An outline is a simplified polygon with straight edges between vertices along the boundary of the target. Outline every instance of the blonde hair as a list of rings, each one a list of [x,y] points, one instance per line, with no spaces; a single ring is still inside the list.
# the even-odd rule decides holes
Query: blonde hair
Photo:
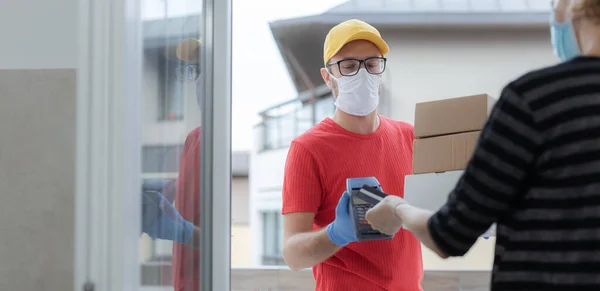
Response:
[[[573,16],[578,17],[582,17],[595,22],[600,23],[600,0],[578,0],[573,2],[572,10]]]

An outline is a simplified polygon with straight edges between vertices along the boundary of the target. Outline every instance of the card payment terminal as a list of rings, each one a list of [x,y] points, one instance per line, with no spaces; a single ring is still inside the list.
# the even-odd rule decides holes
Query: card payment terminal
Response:
[[[346,182],[347,186],[347,192],[350,196],[349,211],[350,215],[358,241],[379,240],[388,240],[393,237],[379,232],[379,231],[372,229],[370,225],[366,220],[366,212],[386,196],[382,191],[379,183],[375,177],[365,177],[363,178],[348,178]],[[370,191],[360,190],[364,186],[371,189],[379,190],[377,191]]]

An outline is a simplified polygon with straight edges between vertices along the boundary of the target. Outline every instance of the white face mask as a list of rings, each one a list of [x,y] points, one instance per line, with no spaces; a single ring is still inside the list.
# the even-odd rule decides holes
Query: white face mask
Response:
[[[372,112],[377,108],[379,101],[379,90],[381,83],[382,75],[376,75],[368,73],[366,69],[361,69],[355,76],[344,76],[337,78],[330,74],[331,78],[337,81],[338,87],[338,95],[335,101],[336,107],[342,111],[351,115],[360,116],[365,116]]]

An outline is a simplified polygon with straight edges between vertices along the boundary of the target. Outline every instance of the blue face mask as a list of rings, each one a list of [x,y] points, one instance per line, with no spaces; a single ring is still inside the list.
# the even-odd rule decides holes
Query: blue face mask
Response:
[[[580,55],[580,51],[579,47],[572,23],[571,21],[566,22],[562,23],[556,23],[554,14],[552,14],[551,23],[551,39],[554,51],[557,56],[563,61],[567,61]]]

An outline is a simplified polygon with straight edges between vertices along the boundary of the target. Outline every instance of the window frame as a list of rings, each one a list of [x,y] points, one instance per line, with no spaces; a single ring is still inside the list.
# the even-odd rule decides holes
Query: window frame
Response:
[[[78,40],[76,181],[74,290],[140,290],[139,239],[141,228],[141,197],[140,192],[141,170],[141,90],[143,46],[142,37],[141,0],[81,0],[78,6]],[[203,89],[198,99],[202,112],[201,185],[201,243],[202,249],[200,282],[202,290],[230,290],[231,184],[231,55],[232,0],[203,0],[202,16],[197,26],[202,27],[203,45],[200,58],[203,65]]]

